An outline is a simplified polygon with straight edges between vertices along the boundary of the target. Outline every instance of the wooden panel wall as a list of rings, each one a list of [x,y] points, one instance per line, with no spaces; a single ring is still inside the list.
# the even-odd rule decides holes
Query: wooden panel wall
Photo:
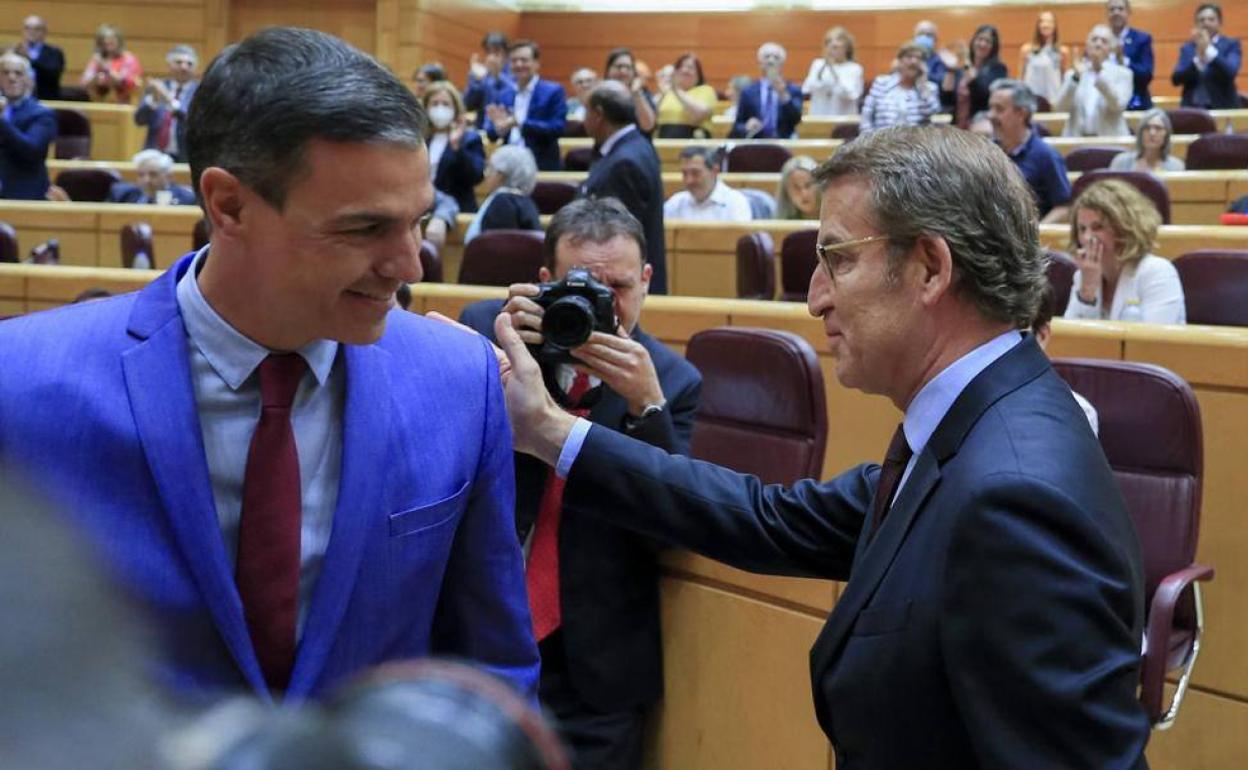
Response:
[[[408,78],[416,68],[429,61],[441,62],[454,82],[462,88],[466,80],[470,54],[480,51],[480,41],[486,32],[498,29],[513,38],[518,32],[521,15],[489,0],[398,0],[398,38],[394,70]]]
[[[229,10],[229,40],[238,40],[265,26],[297,24],[331,33],[370,53],[374,51],[376,44],[376,0],[335,0],[331,3],[314,0],[231,0]]]

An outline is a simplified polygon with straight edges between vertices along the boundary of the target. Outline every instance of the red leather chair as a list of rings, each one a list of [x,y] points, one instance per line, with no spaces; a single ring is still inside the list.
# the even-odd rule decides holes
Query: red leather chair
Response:
[[[781,243],[781,300],[802,302],[806,301],[811,277],[817,265],[815,246],[819,231],[813,229],[794,232],[787,235]]]
[[[85,169],[67,169],[57,173],[55,184],[65,190],[73,202],[104,202],[113,184],[121,181],[121,177],[116,170],[99,168],[87,168]]]
[[[570,150],[564,155],[564,171],[588,171],[594,159],[592,148],[583,147]]]
[[[791,157],[789,150],[780,145],[763,142],[748,141],[734,145],[728,150],[725,170],[740,173],[779,173],[782,167]]]
[[[722,327],[699,332],[690,339],[686,353],[688,359],[701,373],[704,381],[692,439],[692,456],[757,476],[765,483],[791,484],[801,479],[821,477],[827,434],[826,404],[822,372],[815,351],[802,337],[788,332],[738,327]]]
[[[1186,159],[1186,170],[1242,170],[1248,167],[1248,134],[1214,134],[1206,134],[1197,139],[1189,146]]]
[[[572,138],[579,138],[589,136],[582,121],[572,120],[566,120],[565,127],[562,136]]]
[[[1148,172],[1097,170],[1082,174],[1072,185],[1072,199],[1077,199],[1081,192],[1095,182],[1110,179],[1119,179],[1132,185],[1141,193],[1152,201],[1160,213],[1163,224],[1171,224],[1171,208],[1168,190],[1159,178]]]
[[[738,239],[736,247],[737,297],[745,299],[774,300],[776,287],[774,247],[773,239],[769,233],[761,231],[745,234]]]
[[[577,187],[571,183],[559,181],[538,181],[530,195],[541,215],[552,215],[558,212],[561,208],[574,200],[577,193]]]
[[[434,243],[423,239],[419,255],[422,271],[421,283],[443,283],[443,268],[440,254]]]
[[[138,260],[138,267],[153,269],[157,267],[153,247],[153,236],[151,226],[144,222],[137,222],[123,225],[120,231],[121,257],[123,268],[135,268]],[[143,264],[145,258],[147,265]]]
[[[85,87],[74,85],[68,85],[62,84],[60,90],[59,101],[91,102],[90,96]]]
[[[1140,699],[1152,723],[1162,730],[1171,725],[1177,715],[1202,641],[1203,618],[1198,581],[1212,580],[1213,568],[1195,563],[1203,478],[1203,445],[1199,406],[1190,386],[1175,374],[1159,366],[1128,362],[1085,359],[1054,359],[1054,369],[1098,409],[1100,441],[1116,477],[1139,536],[1146,589],[1146,627],[1141,672]],[[1171,706],[1164,706],[1164,680],[1168,673],[1182,671]]]
[[[15,263],[19,262],[19,246],[16,231],[12,226],[5,222],[0,222],[0,263]]]
[[[1120,147],[1110,146],[1086,146],[1073,149],[1065,158],[1067,170],[1073,172],[1088,172],[1101,169],[1107,169],[1114,158],[1124,150]]]
[[[1216,119],[1206,110],[1198,108],[1182,108],[1166,109],[1166,113],[1172,123],[1172,134],[1193,134],[1202,135],[1208,133],[1213,133],[1217,131]]]
[[[1052,112],[1052,107],[1051,103],[1047,97],[1036,94],[1037,108],[1036,112],[1044,113]]]
[[[57,135],[54,145],[54,158],[59,159],[81,159],[90,158],[92,133],[90,121],[85,114],[78,110],[59,108],[54,110],[57,121]]]
[[[832,139],[840,139],[848,142],[858,137],[860,130],[860,125],[857,123],[842,123],[834,126],[830,135]]]
[[[197,251],[209,244],[211,231],[211,222],[206,218],[201,218],[195,225],[193,229],[192,240],[192,250]]]
[[[544,265],[543,246],[544,233],[537,231],[502,229],[481,233],[464,247],[458,284],[498,286],[507,286],[513,283],[537,281],[540,267]]]
[[[1248,250],[1199,250],[1182,255],[1173,262],[1179,274],[1185,297],[1188,324],[1201,324],[1231,326],[1248,326]]]
[[[1065,252],[1052,249],[1045,249],[1046,255],[1048,259],[1047,274],[1049,282],[1053,292],[1053,316],[1061,317],[1067,306],[1072,288],[1074,274],[1077,267],[1072,257]]]

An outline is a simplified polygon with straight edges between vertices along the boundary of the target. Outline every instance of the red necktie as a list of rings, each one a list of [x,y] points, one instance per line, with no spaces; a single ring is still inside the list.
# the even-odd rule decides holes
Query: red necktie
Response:
[[[249,631],[263,673],[272,691],[287,688],[295,656],[295,633],[298,608],[301,532],[301,486],[296,444],[291,421],[291,406],[306,366],[299,354],[269,355],[259,366],[262,412],[250,445],[244,479],[236,580]]]
[[[173,133],[172,131],[175,118],[175,113],[172,103],[165,107],[156,136],[156,148],[162,151],[167,151],[170,145]],[[173,100],[175,103],[180,97],[182,86],[178,85],[175,89]]]
[[[561,609],[559,583],[558,533],[561,519],[563,493],[565,482],[552,468],[549,473],[540,504],[526,569],[526,586],[528,591],[535,638],[540,642],[561,625]],[[569,404],[578,404],[589,389],[588,375],[578,372],[567,395]],[[570,412],[578,416],[585,416],[589,410],[572,408]]]
[[[904,433],[904,424],[899,424],[888,447],[877,483],[876,492],[873,502],[872,530],[869,537],[873,537],[880,527],[883,519],[887,513],[912,453]]]

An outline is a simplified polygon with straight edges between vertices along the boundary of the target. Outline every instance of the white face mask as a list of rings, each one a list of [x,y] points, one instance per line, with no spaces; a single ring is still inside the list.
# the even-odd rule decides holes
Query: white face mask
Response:
[[[437,105],[429,108],[428,113],[431,122],[436,129],[441,130],[449,127],[454,118],[455,111],[452,107],[443,105]]]

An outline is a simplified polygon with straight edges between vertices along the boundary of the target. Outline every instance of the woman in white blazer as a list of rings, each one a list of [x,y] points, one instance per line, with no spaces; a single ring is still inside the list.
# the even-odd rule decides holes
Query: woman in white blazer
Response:
[[[1131,132],[1123,114],[1133,94],[1133,75],[1130,69],[1114,62],[1109,57],[1116,47],[1116,38],[1108,26],[1097,24],[1089,33],[1083,59],[1068,71],[1053,106],[1055,110],[1070,113],[1063,132],[1063,136],[1129,136]]]
[[[858,115],[858,101],[863,94],[864,79],[862,66],[854,60],[854,37],[842,27],[837,26],[828,30],[824,38],[824,56],[813,60],[802,88],[803,94],[810,97],[809,116]]]

